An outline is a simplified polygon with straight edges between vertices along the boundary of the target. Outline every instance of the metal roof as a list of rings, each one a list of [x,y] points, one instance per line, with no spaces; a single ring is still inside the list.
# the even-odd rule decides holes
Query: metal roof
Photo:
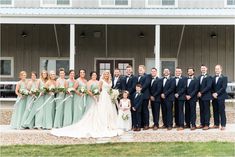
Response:
[[[235,17],[235,8],[67,8],[69,7],[63,8],[44,7],[34,8],[25,8],[5,7],[1,7],[0,10],[0,15],[3,16],[40,16],[67,17],[183,17],[181,16],[191,17]]]

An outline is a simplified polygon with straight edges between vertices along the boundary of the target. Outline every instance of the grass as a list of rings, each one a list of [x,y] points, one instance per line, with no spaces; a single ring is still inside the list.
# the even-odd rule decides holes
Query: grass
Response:
[[[120,157],[125,156],[227,156],[235,156],[235,143],[225,142],[161,142],[157,143],[113,143],[99,144],[77,145],[21,145],[1,146],[1,152],[0,156],[92,156],[96,157],[101,156],[116,156]]]

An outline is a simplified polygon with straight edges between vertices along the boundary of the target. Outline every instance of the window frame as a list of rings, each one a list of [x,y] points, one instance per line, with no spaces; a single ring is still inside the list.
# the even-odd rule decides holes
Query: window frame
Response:
[[[56,3],[54,4],[43,4],[43,1],[45,0],[40,0],[40,7],[72,7],[72,0],[69,0],[69,5],[57,5]],[[55,2],[58,0],[54,0]]]
[[[0,8],[3,7],[14,7],[15,2],[14,4],[15,0],[11,0],[11,4],[9,5],[4,5],[0,4]]]
[[[0,57],[0,60],[11,60],[11,74],[9,75],[1,75],[0,73],[0,78],[13,78],[14,76],[14,57]]]
[[[235,5],[228,5],[228,0],[224,0],[224,7],[227,8],[235,8]]]
[[[101,1],[103,0],[99,0],[99,7],[106,8],[131,8],[131,0],[128,0],[128,5],[114,5],[116,4],[112,5],[102,5]],[[115,0],[111,0],[114,1],[115,3]]]
[[[145,0],[145,7],[148,8],[178,8],[178,0],[175,0],[175,5],[161,5],[163,4],[157,5],[149,5],[149,2],[148,4],[149,0]],[[164,0],[161,0],[161,4],[162,2]]]
[[[40,57],[39,60],[39,72],[43,71],[41,70],[45,70],[45,69],[41,69],[41,61],[46,59],[49,60],[57,60],[55,61],[60,60],[68,60],[70,63],[70,61],[69,57]],[[55,69],[55,72],[57,76],[58,69]],[[64,68],[63,66],[62,68]]]

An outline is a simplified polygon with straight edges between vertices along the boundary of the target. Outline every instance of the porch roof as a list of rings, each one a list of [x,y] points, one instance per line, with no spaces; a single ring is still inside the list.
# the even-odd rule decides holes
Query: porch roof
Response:
[[[0,8],[1,23],[28,23],[51,24],[235,24],[235,8],[51,8],[40,7],[38,8],[24,8],[4,7]]]

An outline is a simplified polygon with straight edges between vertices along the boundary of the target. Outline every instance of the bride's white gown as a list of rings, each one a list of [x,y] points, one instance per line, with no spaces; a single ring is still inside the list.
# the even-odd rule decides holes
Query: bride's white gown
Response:
[[[95,138],[104,137],[111,137],[115,136],[120,135],[124,132],[123,131],[117,128],[117,113],[115,105],[111,102],[111,99],[109,94],[108,93],[111,87],[111,83],[109,84],[105,81],[101,81],[103,82],[102,89],[101,93],[100,93],[98,102],[91,105],[90,109],[86,112],[82,119],[77,123],[60,129],[53,129],[50,133],[56,136],[64,136],[80,138],[87,138],[91,137]]]

